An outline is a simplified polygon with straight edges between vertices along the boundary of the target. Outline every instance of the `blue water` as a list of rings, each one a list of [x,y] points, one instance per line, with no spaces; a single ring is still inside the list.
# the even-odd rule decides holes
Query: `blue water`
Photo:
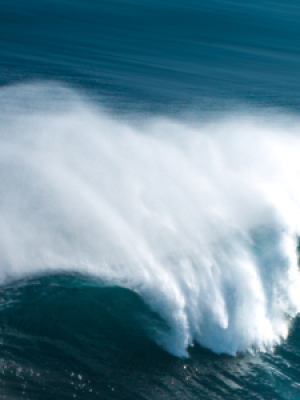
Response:
[[[296,1],[154,0],[39,0],[0,0],[0,399],[291,399],[300,398],[300,297],[299,250],[300,224],[300,116],[300,6]]]
[[[298,79],[299,59],[299,8],[297,2],[265,1],[261,2],[213,1],[202,2],[188,1],[184,3],[177,1],[112,1],[90,2],[44,1],[39,2],[1,1],[1,84],[9,84],[27,80],[54,80],[78,86],[113,103],[130,103],[132,108],[136,108],[139,102],[141,107],[148,109],[170,106],[182,108],[203,103],[207,105],[223,100],[222,107],[229,101],[248,101],[258,105],[299,107],[299,83]]]

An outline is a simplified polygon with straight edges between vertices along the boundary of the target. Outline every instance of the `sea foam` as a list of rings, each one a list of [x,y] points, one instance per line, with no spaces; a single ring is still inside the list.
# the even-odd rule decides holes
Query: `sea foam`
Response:
[[[48,85],[31,84],[2,89],[0,119],[0,279],[2,283],[33,274],[43,274],[54,270],[77,271],[94,276],[107,284],[117,284],[138,292],[149,305],[165,319],[170,327],[169,332],[156,332],[154,340],[174,355],[187,356],[188,347],[196,342],[218,353],[235,354],[240,351],[269,349],[287,337],[291,318],[300,310],[300,283],[297,254],[297,238],[300,226],[300,151],[299,118],[280,115],[275,117],[236,116],[216,117],[214,121],[192,121],[157,117],[137,118],[132,123],[116,117],[69,90],[59,89],[59,100]]]

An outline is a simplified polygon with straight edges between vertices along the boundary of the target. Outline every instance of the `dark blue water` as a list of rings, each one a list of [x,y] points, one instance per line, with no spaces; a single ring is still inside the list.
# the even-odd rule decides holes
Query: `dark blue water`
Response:
[[[260,105],[277,105],[298,108],[299,104],[299,26],[300,10],[297,2],[265,1],[261,2],[215,1],[200,2],[158,1],[49,1],[44,0],[39,2],[1,1],[1,84],[9,84],[31,80],[47,79],[64,82],[90,91],[96,96],[105,96],[107,101],[136,108],[138,102],[140,107],[148,109],[170,106],[184,108],[192,104],[209,106],[213,103],[222,101],[222,106],[228,102],[240,100]]]
[[[49,399],[55,396],[62,399],[75,398],[92,398],[117,399],[142,398],[243,399],[297,399],[299,392],[299,327],[297,322],[286,344],[277,348],[273,354],[241,355],[234,357],[214,354],[197,346],[190,351],[190,358],[184,360],[171,356],[149,340],[149,329],[163,325],[163,321],[145,305],[142,299],[128,290],[116,287],[103,287],[81,276],[53,276],[13,284],[1,290],[5,306],[1,308],[1,348],[1,398],[12,398]]]
[[[300,92],[300,7],[297,1],[153,0],[27,0],[0,0],[0,391],[0,399],[264,399],[300,399],[300,310],[297,241],[300,197],[298,193],[300,166],[298,161]],[[285,245],[288,238],[294,242],[290,248]]]

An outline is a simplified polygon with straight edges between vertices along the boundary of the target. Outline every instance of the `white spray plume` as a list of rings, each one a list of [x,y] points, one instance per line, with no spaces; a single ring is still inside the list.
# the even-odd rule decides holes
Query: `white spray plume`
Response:
[[[2,104],[7,103],[0,113],[0,278],[2,284],[8,280],[58,269],[83,272],[98,277],[109,284],[116,283],[137,291],[151,307],[169,323],[171,331],[156,337],[158,343],[175,355],[186,356],[188,347],[195,341],[214,351],[232,354],[255,348],[261,350],[270,348],[287,336],[290,318],[300,310],[300,283],[297,261],[297,237],[300,225],[300,120],[294,117],[287,127],[273,119],[257,119],[251,116],[241,118],[231,117],[204,124],[192,124],[154,117],[135,124],[119,120],[72,96],[60,111],[54,108],[35,111],[40,99],[32,100],[37,91],[47,97],[47,90],[34,84],[7,89],[2,94]],[[21,105],[29,96],[31,107]]]

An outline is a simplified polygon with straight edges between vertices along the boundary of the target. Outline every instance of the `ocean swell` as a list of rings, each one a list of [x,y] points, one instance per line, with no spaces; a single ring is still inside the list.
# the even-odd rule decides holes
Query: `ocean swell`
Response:
[[[218,353],[235,354],[240,351],[269,349],[287,337],[291,318],[300,311],[300,284],[297,255],[297,237],[300,225],[300,191],[298,187],[300,172],[298,119],[279,115],[275,118],[258,118],[250,115],[238,118],[233,115],[209,121],[188,122],[155,117],[125,121],[102,110],[95,104],[84,100],[70,90],[60,89],[61,102],[52,101],[53,94],[49,86],[30,84],[3,90],[0,133],[0,277],[2,286],[16,279],[58,271],[83,273],[109,285],[118,285],[137,293],[171,327],[154,335],[156,342],[175,356],[188,356],[188,347],[196,342]],[[60,110],[52,104],[60,104]]]

